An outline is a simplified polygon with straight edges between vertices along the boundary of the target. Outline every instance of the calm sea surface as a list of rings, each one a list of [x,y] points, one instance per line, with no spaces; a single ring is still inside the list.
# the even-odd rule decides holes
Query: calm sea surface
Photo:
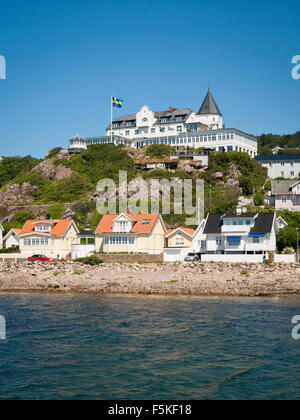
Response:
[[[291,338],[291,318],[300,313],[300,300],[292,299],[161,298],[157,297],[105,297],[78,295],[12,294],[0,294],[0,315],[5,316],[7,324],[7,341],[0,341],[0,399],[84,399],[88,398],[111,399],[250,399],[258,398],[300,399],[300,342]]]

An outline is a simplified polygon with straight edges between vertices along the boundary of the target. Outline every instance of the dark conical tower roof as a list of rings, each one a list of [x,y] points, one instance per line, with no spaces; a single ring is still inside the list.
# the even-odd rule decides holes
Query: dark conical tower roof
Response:
[[[209,89],[205,98],[202,104],[198,113],[198,115],[211,114],[215,114],[223,116],[217,105],[211,93],[210,89]]]

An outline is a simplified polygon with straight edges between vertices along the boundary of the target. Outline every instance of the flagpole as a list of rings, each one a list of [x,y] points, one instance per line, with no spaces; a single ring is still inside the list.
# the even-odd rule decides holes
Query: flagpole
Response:
[[[110,99],[111,105],[111,144],[112,142],[112,128],[113,114],[113,109],[112,98],[113,98],[111,95],[111,101]]]

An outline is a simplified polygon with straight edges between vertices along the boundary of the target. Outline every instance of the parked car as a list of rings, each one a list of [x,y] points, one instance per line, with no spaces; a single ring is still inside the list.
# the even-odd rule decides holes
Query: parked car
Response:
[[[185,261],[196,261],[200,260],[200,258],[198,254],[194,253],[188,253],[186,257],[185,256]]]
[[[34,256],[28,257],[29,262],[30,261],[51,261],[55,260],[53,258],[49,258],[43,255],[39,254],[35,255],[32,255]]]

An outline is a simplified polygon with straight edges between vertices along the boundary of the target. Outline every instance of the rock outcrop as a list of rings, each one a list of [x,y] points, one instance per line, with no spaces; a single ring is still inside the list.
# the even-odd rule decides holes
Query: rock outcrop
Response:
[[[24,183],[20,186],[17,182],[9,185],[5,191],[0,194],[0,206],[4,206],[6,207],[11,205],[22,204],[29,204],[33,202],[35,198],[34,199],[34,194],[38,189],[38,187],[28,183]]]

